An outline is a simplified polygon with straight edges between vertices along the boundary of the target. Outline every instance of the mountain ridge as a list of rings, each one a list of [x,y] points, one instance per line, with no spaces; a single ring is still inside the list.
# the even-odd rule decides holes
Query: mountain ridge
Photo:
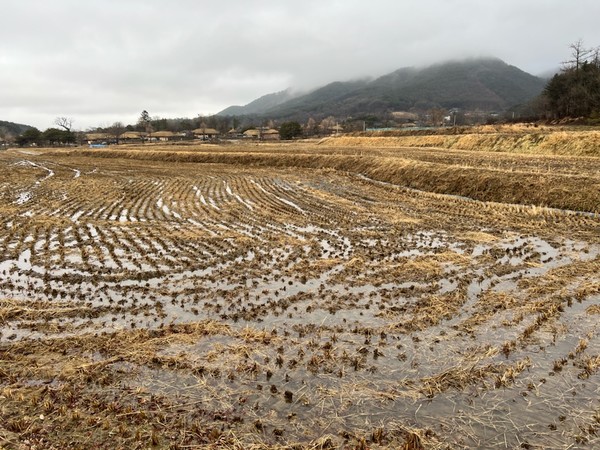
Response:
[[[540,94],[545,86],[546,80],[528,73],[497,58],[472,58],[467,60],[442,62],[421,68],[405,67],[371,80],[335,81],[304,94],[288,98],[279,95],[276,102],[271,103],[258,101],[277,94],[268,94],[244,106],[224,109],[216,115],[233,115],[260,116],[284,120],[304,120],[308,117],[343,116],[355,116],[386,113],[392,111],[424,111],[435,107],[471,110],[502,111],[526,102]]]
[[[33,128],[32,126],[23,124],[15,123],[13,122],[0,120],[0,130],[7,132],[16,136],[20,135],[23,132],[29,129]]]
[[[262,111],[267,110],[294,98],[295,98],[295,95],[290,88],[286,89],[286,90],[264,95],[243,106],[233,105],[216,114],[219,115],[245,115],[259,113]]]

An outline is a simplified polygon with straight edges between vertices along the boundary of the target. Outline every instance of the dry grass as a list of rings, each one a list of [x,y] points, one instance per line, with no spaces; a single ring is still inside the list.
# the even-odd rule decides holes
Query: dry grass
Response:
[[[586,310],[587,314],[592,315],[600,315],[600,305],[591,305],[593,306],[589,306]]]
[[[0,448],[77,448],[392,449],[491,448],[597,446],[600,427],[596,402],[599,372],[597,316],[600,239],[598,217],[498,201],[530,201],[541,206],[557,192],[561,202],[582,205],[595,198],[598,162],[592,158],[545,157],[445,150],[345,147],[298,143],[254,146],[143,146],[99,151],[37,151],[37,155],[9,151],[0,154]],[[481,202],[445,195],[455,191],[498,202]],[[518,136],[522,130],[500,130]]]
[[[439,161],[433,162],[420,160],[419,156],[405,155],[401,152],[396,155],[390,153],[377,157],[361,155],[334,155],[325,149],[319,153],[296,147],[284,148],[288,151],[269,151],[270,147],[260,147],[256,152],[225,150],[212,151],[174,151],[172,147],[151,150],[137,149],[83,150],[72,154],[89,157],[135,159],[155,161],[241,165],[262,167],[319,169],[327,168],[364,175],[375,180],[394,184],[424,191],[461,196],[483,201],[532,205],[587,212],[600,213],[600,190],[594,188],[600,184],[597,171],[588,175],[572,170],[567,175],[551,171],[532,171],[525,165],[520,170],[518,159],[506,167],[467,166],[450,161],[446,162]],[[585,167],[589,161],[574,159],[564,159],[561,164]],[[594,165],[598,167],[598,161],[593,159]],[[468,159],[470,155],[463,155],[463,159]],[[589,190],[580,188],[589,185]]]
[[[433,147],[458,150],[493,152],[505,152],[527,154],[562,155],[575,156],[600,156],[600,130],[582,131],[549,128],[545,127],[533,128],[503,126],[505,127],[482,127],[474,129],[466,129],[456,134],[437,134],[399,133],[373,133],[367,136],[347,136],[330,139],[327,144],[345,147]]]

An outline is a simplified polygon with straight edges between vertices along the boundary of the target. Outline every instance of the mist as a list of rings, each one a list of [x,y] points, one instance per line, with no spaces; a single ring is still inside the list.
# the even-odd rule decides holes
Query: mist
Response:
[[[90,0],[83,2],[71,0],[10,0],[3,3],[4,24],[0,29],[0,119],[33,125],[41,129],[52,126],[55,116],[72,116],[78,130],[119,121],[133,124],[144,108],[154,117],[193,117],[217,113],[231,104],[243,105],[265,94],[291,88],[304,91],[335,81],[379,76],[406,66],[422,66],[453,59],[492,55],[537,76],[556,69],[569,55],[569,44],[581,38],[590,46],[600,45],[599,2],[590,0],[564,1],[547,0],[487,2],[473,0],[391,1],[378,0],[368,3],[353,1],[306,1],[301,3],[231,0],[225,4],[178,0],[167,4],[154,0]]]

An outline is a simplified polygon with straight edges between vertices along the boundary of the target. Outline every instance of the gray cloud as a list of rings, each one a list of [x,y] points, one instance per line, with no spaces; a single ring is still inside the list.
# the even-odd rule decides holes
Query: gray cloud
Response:
[[[176,117],[215,113],[232,104],[244,104],[261,95],[291,87],[307,89],[333,81],[380,75],[401,67],[471,56],[495,56],[535,74],[555,67],[569,55],[568,44],[582,37],[589,46],[600,45],[600,28],[596,24],[600,11],[598,0],[505,0],[501,2],[478,0],[330,1],[232,0],[221,2],[135,0],[7,0],[2,3],[3,24],[0,28],[0,118],[47,128],[58,115],[72,116],[78,129],[119,121],[135,122],[142,108],[157,116]]]

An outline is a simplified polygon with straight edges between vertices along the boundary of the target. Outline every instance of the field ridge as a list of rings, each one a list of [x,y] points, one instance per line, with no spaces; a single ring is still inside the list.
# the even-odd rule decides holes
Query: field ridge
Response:
[[[433,193],[455,195],[483,201],[529,205],[600,214],[600,189],[594,189],[594,185],[600,187],[600,178],[589,175],[563,174],[549,172],[525,172],[516,168],[502,169],[418,161],[403,158],[400,150],[393,156],[317,154],[297,153],[274,154],[266,151],[244,152],[205,152],[162,150],[135,150],[104,149],[77,151],[73,154],[98,158],[116,158],[171,162],[213,164],[240,164],[248,166],[284,168],[332,169],[364,175],[375,180]],[[591,189],[581,189],[586,185]]]

